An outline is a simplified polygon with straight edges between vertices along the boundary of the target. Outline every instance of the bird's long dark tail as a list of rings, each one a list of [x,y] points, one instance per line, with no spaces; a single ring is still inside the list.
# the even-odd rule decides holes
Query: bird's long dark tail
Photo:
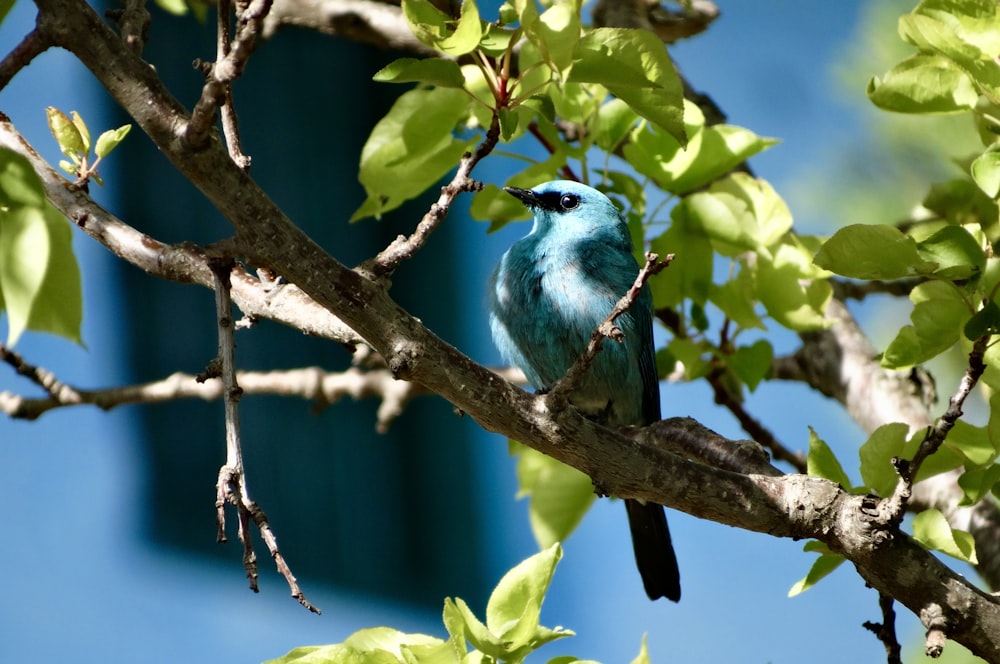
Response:
[[[675,602],[679,601],[681,593],[678,563],[672,544],[663,506],[652,503],[645,503],[635,500],[625,500],[636,562],[647,595],[653,600],[663,597]]]

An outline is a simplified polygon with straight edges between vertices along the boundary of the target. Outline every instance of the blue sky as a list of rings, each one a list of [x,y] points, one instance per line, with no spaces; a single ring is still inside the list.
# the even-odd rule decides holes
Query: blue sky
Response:
[[[106,660],[250,662],[277,656],[297,645],[339,641],[358,628],[383,624],[442,635],[438,612],[417,611],[307,585],[310,598],[325,610],[318,619],[302,610],[272,578],[257,596],[247,592],[239,562],[207,563],[153,547],[141,538],[135,503],[141,496],[134,412],[81,409],[49,414],[35,423],[0,421],[0,503],[5,506],[5,544],[0,550],[0,661]],[[622,505],[602,500],[570,540],[543,612],[543,622],[576,630],[579,636],[546,647],[545,656],[569,653],[614,664],[632,659],[645,632],[654,662],[810,662],[881,661],[883,647],[859,625],[879,618],[876,595],[846,566],[806,595],[787,599],[787,589],[807,572],[811,561],[799,543],[746,533],[672,512],[670,519],[682,572],[684,597],[680,605],[647,602],[633,568]],[[833,69],[850,51],[863,2],[810,3],[776,0],[768,3],[722,2],[723,15],[707,33],[672,51],[685,75],[727,112],[730,121],[783,142],[754,160],[755,171],[782,191],[795,185],[806,168],[823,174],[826,144],[859,140],[864,122],[858,110],[868,76],[834,87]],[[85,350],[55,339],[28,334],[17,350],[53,369],[66,381],[88,386],[114,384],[124,373],[114,350],[123,333],[116,325],[106,251],[78,233],[74,242],[85,274]],[[51,147],[41,110],[48,105],[100,114],[101,100],[86,87],[90,76],[61,53],[47,53],[0,95],[0,107],[35,144]],[[752,397],[750,407],[790,446],[805,447],[810,423],[848,460],[864,436],[836,407],[796,386],[768,385]],[[470,270],[468,332],[463,350],[483,362],[496,362],[480,304],[488,267],[526,227],[520,226],[486,237],[483,225],[468,223],[464,237],[478,259]],[[500,573],[532,552],[523,507],[504,495],[483,500],[488,517],[498,524],[498,542],[490,564]],[[693,416],[725,435],[742,437],[734,420],[714,406],[709,391],[700,385],[664,386],[664,414]],[[501,474],[514,492],[504,441],[484,433],[477,451],[487,472]],[[22,0],[0,28],[0,51],[6,52],[32,25],[34,6]],[[831,221],[812,214],[796,217],[797,226],[815,232]],[[912,615],[900,610],[900,635],[914,638],[920,628]],[[24,390],[24,383],[0,367],[0,389]],[[113,205],[113,181],[97,194]],[[477,174],[488,181],[494,172],[488,166]]]

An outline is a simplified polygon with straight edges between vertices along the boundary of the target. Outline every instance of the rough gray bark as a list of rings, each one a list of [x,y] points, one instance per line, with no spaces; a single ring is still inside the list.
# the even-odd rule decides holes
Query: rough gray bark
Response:
[[[589,474],[601,490],[620,497],[650,500],[717,522],[778,537],[815,538],[847,557],[870,585],[913,610],[929,629],[940,630],[990,661],[1000,661],[1000,604],[937,560],[894,525],[882,521],[875,497],[851,495],[829,481],[797,475],[784,475],[767,463],[753,445],[723,440],[689,420],[666,421],[643,430],[611,431],[583,418],[570,408],[553,409],[549,397],[528,395],[441,340],[397,304],[382,285],[335,261],[295,226],[231,158],[215,133],[195,146],[189,139],[190,116],[159,82],[155,73],[81,0],[36,0],[40,13],[37,27],[44,40],[76,55],[182,173],[195,184],[235,227],[234,250],[256,266],[266,267],[294,284],[305,304],[330,311],[331,323],[346,338],[364,340],[382,355],[396,378],[413,381],[445,398],[489,430],[507,435]],[[858,353],[841,351],[838,376],[823,378],[825,369],[809,364],[818,351],[803,351],[799,371],[819,388],[821,384],[867,422],[894,421],[912,405],[896,376],[876,376],[860,342]],[[0,123],[0,144],[25,154],[44,178],[50,199],[65,214],[110,247],[110,235],[88,225],[94,205],[82,191],[70,191],[25,143],[6,120]],[[205,284],[205,256],[192,251],[176,263],[174,276]],[[894,393],[902,405],[885,411],[868,412],[873,391]],[[845,309],[842,329],[848,337],[856,333]],[[992,519],[974,513],[967,518],[971,524]],[[921,427],[915,414],[906,422]],[[274,312],[262,306],[260,315],[269,316]],[[867,376],[864,389],[857,377]]]

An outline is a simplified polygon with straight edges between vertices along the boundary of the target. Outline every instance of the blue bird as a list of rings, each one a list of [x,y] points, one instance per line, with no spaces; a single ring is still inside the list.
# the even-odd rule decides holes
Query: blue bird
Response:
[[[572,181],[551,181],[530,190],[508,187],[504,190],[519,199],[534,215],[533,228],[503,255],[490,280],[488,300],[492,338],[504,358],[522,370],[535,390],[549,390],[582,354],[592,334],[634,282],[639,271],[627,225],[617,208],[606,196],[591,187]],[[568,400],[585,416],[610,426],[645,425],[660,420],[659,385],[654,356],[651,294],[646,286],[632,307],[615,321],[624,334],[622,343],[607,340]],[[662,505],[625,500],[637,566],[650,599],[664,597],[677,602],[680,597],[679,571]]]

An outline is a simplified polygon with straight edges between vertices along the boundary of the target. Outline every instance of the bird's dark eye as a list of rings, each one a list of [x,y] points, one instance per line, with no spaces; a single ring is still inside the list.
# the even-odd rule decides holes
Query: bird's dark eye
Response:
[[[578,206],[580,201],[579,197],[573,194],[565,194],[561,196],[559,203],[562,209],[565,210],[572,210]]]

